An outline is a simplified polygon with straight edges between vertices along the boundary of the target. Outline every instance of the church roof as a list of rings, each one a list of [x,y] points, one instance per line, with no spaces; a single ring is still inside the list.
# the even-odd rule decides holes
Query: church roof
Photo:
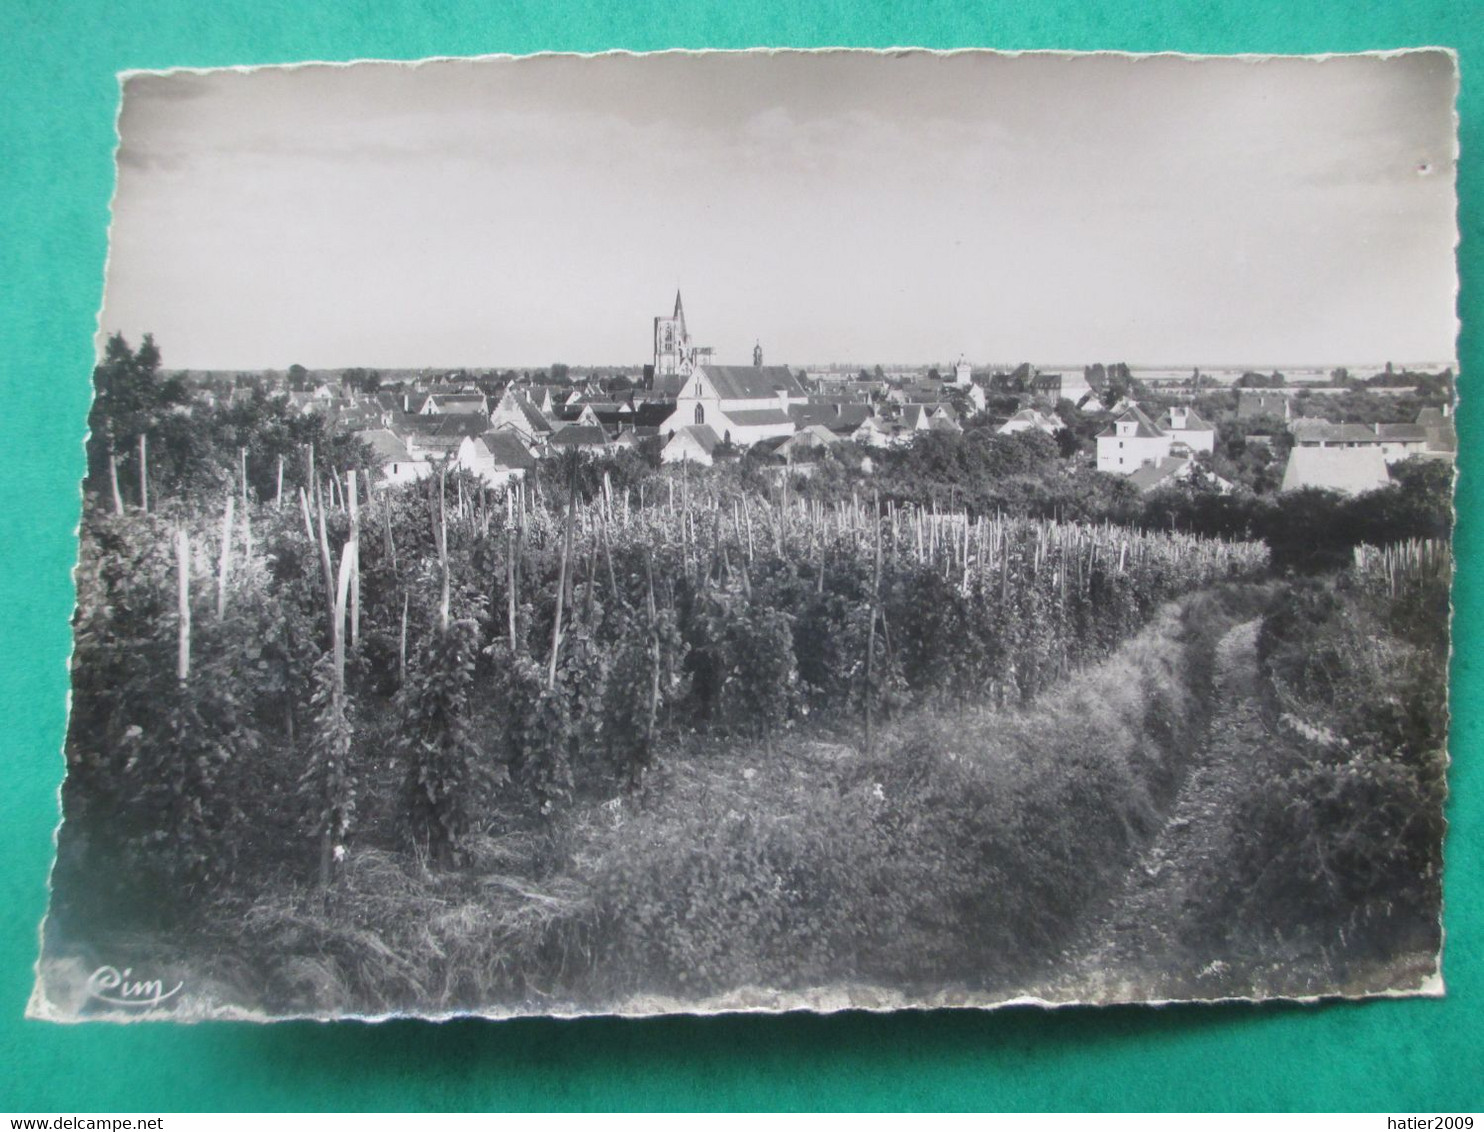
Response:
[[[788,425],[792,424],[789,414],[780,409],[762,409],[760,410],[723,410],[725,417],[734,424],[741,426]]]
[[[790,396],[804,397],[807,393],[787,366],[736,366],[705,364],[696,371],[711,383],[721,399],[759,399],[775,397],[781,390]]]
[[[791,404],[788,409],[788,415],[798,429],[816,426],[845,431],[855,430],[867,417],[874,416],[874,407],[865,402],[843,400],[822,402],[813,397],[808,405]]]

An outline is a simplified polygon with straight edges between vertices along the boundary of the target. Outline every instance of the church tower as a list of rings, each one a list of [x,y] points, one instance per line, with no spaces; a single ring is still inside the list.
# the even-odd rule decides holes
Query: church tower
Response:
[[[686,327],[681,294],[677,291],[673,314],[669,317],[659,316],[654,319],[654,372],[656,376],[689,376],[694,366],[695,353]]]
[[[763,352],[759,342],[755,344],[753,352],[753,366],[756,368],[761,368],[763,364]]]
[[[972,380],[972,368],[965,355],[961,354],[955,366],[954,373],[954,383],[959,386],[968,386]]]

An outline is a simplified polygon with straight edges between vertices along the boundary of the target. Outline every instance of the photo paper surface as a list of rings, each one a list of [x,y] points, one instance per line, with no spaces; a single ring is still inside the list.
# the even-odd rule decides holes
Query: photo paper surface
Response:
[[[1456,56],[1421,49],[1326,58],[844,50],[555,55],[124,74],[116,182],[87,444],[62,819],[30,1014],[55,1021],[652,1014],[1440,994],[1456,361]]]

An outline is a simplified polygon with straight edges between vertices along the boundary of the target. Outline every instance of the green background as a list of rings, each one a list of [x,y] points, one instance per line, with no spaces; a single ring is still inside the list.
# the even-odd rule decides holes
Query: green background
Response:
[[[1297,1108],[1438,1111],[1484,1108],[1484,941],[1480,911],[1484,810],[1478,649],[1484,634],[1479,524],[1480,408],[1470,393],[1480,359],[1479,308],[1484,16],[1473,3],[1177,3],[1170,0],[1124,0],[1086,8],[1069,3],[836,3],[636,4],[432,0],[396,6],[280,0],[82,3],[0,0],[0,636],[0,1109],[55,1111],[322,1108]],[[65,1027],[23,1021],[57,815],[78,498],[93,335],[105,264],[118,69],[560,50],[829,46],[1319,53],[1437,44],[1461,51],[1460,298],[1463,408],[1453,691],[1455,709],[1447,887],[1446,999],[1318,1006],[1242,1006],[692,1019],[420,1023]]]

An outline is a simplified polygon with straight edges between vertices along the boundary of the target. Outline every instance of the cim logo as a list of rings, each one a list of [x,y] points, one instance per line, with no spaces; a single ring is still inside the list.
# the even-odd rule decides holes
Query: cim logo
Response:
[[[87,981],[88,996],[96,1000],[114,1005],[137,1008],[153,1008],[170,999],[183,988],[183,982],[177,982],[174,987],[166,991],[162,979],[132,979],[132,968],[126,968],[122,972],[111,966],[103,966],[94,971]]]

